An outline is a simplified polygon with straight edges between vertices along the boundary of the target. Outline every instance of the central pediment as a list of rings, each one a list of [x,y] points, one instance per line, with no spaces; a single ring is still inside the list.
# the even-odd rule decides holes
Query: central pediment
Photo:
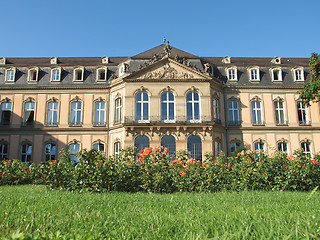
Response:
[[[160,61],[150,65],[144,68],[125,77],[125,79],[148,80],[175,80],[201,80],[212,79],[210,76],[190,67],[184,65],[169,58],[167,58]]]

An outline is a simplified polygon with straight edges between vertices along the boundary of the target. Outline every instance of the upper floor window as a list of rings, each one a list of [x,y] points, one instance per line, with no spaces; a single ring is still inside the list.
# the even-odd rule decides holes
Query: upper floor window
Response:
[[[298,116],[299,124],[302,125],[309,125],[311,124],[309,119],[308,110],[307,106],[305,105],[300,101],[297,102]]]
[[[302,67],[297,67],[299,68],[295,68],[293,69],[294,79],[296,81],[304,81],[304,71]]]
[[[121,117],[122,105],[121,98],[117,98],[116,100],[115,98],[115,110],[114,123],[116,124],[121,122]]]
[[[257,67],[253,67],[255,68],[249,68],[250,78],[251,81],[260,81],[260,79],[259,68]]]
[[[311,158],[312,156],[312,152],[311,145],[309,141],[303,141],[305,142],[301,142],[301,147],[304,153],[305,154]]]
[[[80,144],[76,143],[73,143],[69,145],[70,158],[71,162],[76,163],[78,162],[78,154],[80,151]]]
[[[135,112],[135,117],[136,121],[141,122],[149,122],[149,96],[147,92],[139,92],[136,94],[135,103],[136,107]]]
[[[81,126],[82,124],[82,102],[78,101],[75,101],[71,103],[70,120],[70,126]]]
[[[105,102],[103,101],[96,101],[95,104],[94,122],[94,126],[105,126],[106,122],[105,121]]]
[[[276,125],[286,125],[287,123],[285,117],[284,101],[281,99],[277,99],[279,100],[274,101],[274,105],[276,120]]]
[[[15,81],[15,77],[16,69],[14,68],[7,68],[5,74],[6,72],[5,80],[6,78],[6,82],[13,82]]]
[[[287,142],[283,141],[281,141],[277,143],[277,148],[279,152],[284,152],[288,154],[288,146]]]
[[[52,143],[49,143],[45,145],[45,161],[47,161],[56,160],[56,156],[57,150],[56,144]]]
[[[261,101],[253,101],[251,102],[252,110],[252,124],[255,125],[263,125],[262,114],[262,106]]]
[[[0,160],[3,160],[8,159],[8,144],[4,142],[0,142]]]
[[[163,92],[161,96],[161,121],[166,122],[174,122],[175,120],[175,98],[173,93],[171,92]]]
[[[60,81],[61,79],[61,68],[53,68],[51,71],[51,81]]]
[[[189,92],[186,97],[187,105],[187,121],[190,122],[200,122],[200,98],[199,93],[195,92]]]
[[[84,68],[82,67],[76,67],[78,68],[74,68],[74,81],[83,81],[84,79]]]
[[[59,105],[58,102],[54,101],[51,101],[47,103],[47,112],[46,125],[49,126],[57,126],[58,122],[58,109]]]
[[[35,110],[35,102],[29,101],[24,103],[24,125],[27,126],[32,126],[34,124]]]
[[[236,101],[229,101],[228,104],[228,125],[240,125],[239,112],[239,103]]]
[[[34,67],[32,69],[31,67],[28,71],[28,81],[31,82],[37,82],[38,80],[38,70],[39,72],[38,68]]]
[[[214,101],[214,121],[217,123],[221,122],[220,121],[220,100],[217,98],[215,98]]]
[[[282,81],[282,73],[281,68],[273,68],[272,71],[272,80],[275,81]]]
[[[227,71],[228,80],[231,81],[236,81],[237,79],[237,68],[235,67],[231,67],[233,68],[228,68]]]
[[[22,162],[26,162],[31,163],[32,161],[32,144],[28,143],[23,143],[21,147],[21,159],[20,159]]]
[[[99,82],[105,82],[107,79],[107,68],[103,67],[101,67],[97,69],[97,76],[96,80]]]
[[[1,103],[1,125],[10,125],[11,115],[12,103],[8,101],[6,101]]]

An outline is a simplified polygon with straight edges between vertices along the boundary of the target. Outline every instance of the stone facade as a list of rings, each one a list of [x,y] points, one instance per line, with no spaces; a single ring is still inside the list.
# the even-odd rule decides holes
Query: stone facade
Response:
[[[217,153],[223,151],[229,155],[237,148],[242,146],[254,150],[261,150],[271,153],[277,150],[285,151],[291,155],[294,149],[303,148],[309,155],[320,151],[320,104],[313,104],[308,108],[300,104],[297,92],[310,77],[308,59],[254,58],[238,58],[198,57],[165,44],[132,57],[76,58],[0,58],[0,98],[1,102],[0,157],[40,163],[46,159],[57,159],[60,150],[69,148],[73,153],[85,148],[89,149],[94,148],[103,151],[109,156],[118,153],[119,148],[135,145],[139,148],[146,146],[156,147],[161,145],[169,147],[170,153],[180,150],[188,149],[194,157],[200,159],[208,152]]]

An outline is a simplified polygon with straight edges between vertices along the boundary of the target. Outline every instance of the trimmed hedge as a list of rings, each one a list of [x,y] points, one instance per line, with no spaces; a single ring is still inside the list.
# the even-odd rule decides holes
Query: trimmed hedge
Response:
[[[320,155],[316,154],[312,160],[300,150],[295,151],[294,156],[279,152],[271,156],[261,153],[257,153],[246,150],[239,152],[233,157],[227,159],[222,152],[217,159],[210,154],[206,154],[206,160],[202,163],[190,158],[186,151],[178,152],[174,159],[167,156],[168,149],[152,148],[146,148],[137,155],[133,148],[125,148],[116,159],[112,157],[107,158],[99,152],[94,150],[84,150],[78,155],[79,160],[77,164],[71,163],[69,152],[63,152],[59,160],[45,162],[39,165],[29,165],[18,160],[5,160],[0,162],[0,185],[9,184],[45,184],[51,189],[62,189],[72,191],[86,191],[95,192],[116,191],[133,192],[142,191],[146,192],[169,193],[180,191],[197,192],[212,192],[230,190],[236,191],[251,190],[272,190],[309,191],[320,185],[320,168],[318,163]]]

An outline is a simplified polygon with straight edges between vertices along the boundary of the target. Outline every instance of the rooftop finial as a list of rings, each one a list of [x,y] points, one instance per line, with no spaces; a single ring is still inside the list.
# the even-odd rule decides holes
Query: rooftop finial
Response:
[[[164,36],[163,38],[163,42],[165,45],[166,41],[166,38]]]

